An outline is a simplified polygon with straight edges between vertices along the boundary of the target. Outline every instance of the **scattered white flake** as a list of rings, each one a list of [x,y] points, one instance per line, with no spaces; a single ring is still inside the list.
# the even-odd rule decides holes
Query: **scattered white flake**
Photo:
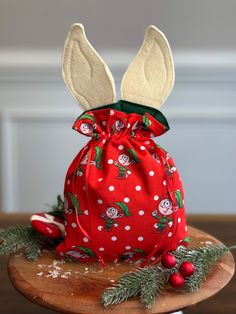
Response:
[[[85,242],[89,242],[89,239],[86,237],[84,237],[83,240]]]
[[[181,222],[181,218],[179,216],[178,221],[179,224]]]
[[[150,144],[150,141],[145,141],[145,144],[148,144],[146,145]]]
[[[84,214],[87,215],[89,214],[88,210],[84,210]]]
[[[124,146],[123,145],[119,145],[118,148],[119,150],[123,150],[124,148]]]
[[[103,230],[103,226],[100,225],[97,227],[99,231],[102,231]]]
[[[154,226],[154,228],[158,228],[158,223],[155,223]]]
[[[110,110],[110,115],[114,115],[114,111],[112,110]]]
[[[19,257],[23,255],[23,253],[20,253],[14,256]]]
[[[104,251],[104,249],[105,248],[101,247],[100,246],[99,251]]]
[[[57,270],[62,270],[62,268],[58,266],[53,267]]]
[[[135,187],[136,191],[140,191],[141,190],[141,186],[139,185],[138,185]]]
[[[112,236],[111,239],[112,241],[116,241],[117,239],[117,237],[116,236]]]
[[[145,146],[140,146],[140,150],[145,150],[146,149]]]
[[[102,199],[98,199],[97,202],[98,204],[102,204],[103,202],[103,200]]]
[[[116,281],[114,279],[110,279],[110,283],[111,281],[112,283]]]
[[[125,248],[126,250],[130,250],[131,248],[131,246],[126,246]]]
[[[168,226],[171,227],[172,227],[173,223],[171,220],[169,223],[168,221]]]
[[[200,243],[202,244],[211,245],[214,243],[210,241],[201,241]]]
[[[114,227],[118,227],[118,224],[116,223],[114,223]]]
[[[112,159],[108,159],[107,163],[109,164],[113,164],[113,160]]]
[[[127,125],[127,128],[130,128],[131,126],[131,124],[129,122]]]
[[[106,121],[102,121],[102,125],[105,126],[106,126],[107,122]]]
[[[167,184],[166,180],[164,180],[163,183],[164,186],[168,185]]]
[[[68,279],[70,277],[68,275],[64,274],[63,273],[60,277],[64,279]]]
[[[141,236],[139,236],[138,239],[138,241],[143,241],[145,239]]]
[[[87,267],[85,267],[85,271],[88,271],[90,269]]]
[[[103,141],[102,139],[103,144],[107,143],[106,142],[105,138]]]
[[[73,223],[71,224],[72,228],[76,228],[77,227],[76,223]]]
[[[154,174],[154,171],[149,171],[149,175],[152,176],[154,176],[155,172]]]
[[[43,274],[42,270],[41,272],[40,272],[35,275],[39,276],[42,276]]]
[[[159,198],[159,196],[157,195],[156,196],[155,194],[154,199],[156,202]]]
[[[152,138],[156,136],[155,135],[154,133],[150,133],[150,137]]]
[[[138,214],[141,216],[144,215],[144,211],[143,210],[139,210]]]
[[[172,232],[169,232],[167,236],[170,237],[172,236]]]
[[[84,185],[82,189],[85,191],[86,190],[86,186]]]
[[[155,261],[156,259],[153,255],[151,258],[151,261]]]
[[[185,233],[188,229],[187,226],[185,226]]]
[[[131,229],[131,227],[127,225],[126,227],[125,225],[125,230],[127,230],[127,231]]]
[[[131,200],[127,197],[125,197],[124,200],[125,203],[127,203]]]
[[[72,296],[75,294],[72,292],[69,294]]]
[[[114,191],[115,190],[114,186],[109,186],[109,191]]]
[[[100,182],[104,179],[102,178],[100,178],[99,177],[98,182]]]
[[[50,270],[46,276],[47,277],[57,278],[60,274],[60,272],[56,270],[52,270],[51,272]]]
[[[88,274],[89,272],[90,271],[86,271],[82,274]]]

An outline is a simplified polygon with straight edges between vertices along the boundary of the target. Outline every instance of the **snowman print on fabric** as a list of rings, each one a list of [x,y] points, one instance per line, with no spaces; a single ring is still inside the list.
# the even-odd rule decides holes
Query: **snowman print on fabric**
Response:
[[[154,225],[157,231],[162,233],[165,229],[167,225],[167,224],[172,225],[173,223],[173,221],[171,217],[169,217],[173,212],[173,208],[172,201],[169,199],[162,199],[159,204],[158,209],[158,210],[154,210],[152,213],[152,215],[156,220],[157,218],[157,223]],[[158,214],[158,211],[160,211],[159,212],[161,215]]]
[[[118,219],[124,216],[130,216],[129,208],[128,207],[125,203],[121,202],[116,202],[111,206],[106,209],[105,214],[104,212],[101,216],[104,220],[104,225],[103,230],[107,231],[111,231],[113,227],[118,227],[117,219]]]
[[[129,148],[121,152],[118,156],[118,160],[114,162],[114,164],[118,169],[118,176],[115,178],[120,179],[126,179],[131,173],[131,169],[128,167],[131,165],[140,162],[135,151],[134,150]]]

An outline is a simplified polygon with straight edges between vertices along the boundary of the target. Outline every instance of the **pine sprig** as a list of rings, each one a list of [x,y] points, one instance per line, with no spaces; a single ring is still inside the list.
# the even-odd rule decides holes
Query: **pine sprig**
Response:
[[[186,260],[193,263],[195,267],[195,273],[190,277],[186,278],[184,289],[191,292],[198,291],[201,285],[206,278],[211,268],[218,259],[225,254],[229,252],[229,248],[222,244],[216,245],[208,245],[196,248],[193,248],[186,250],[186,254],[182,255],[181,262]],[[178,252],[177,254],[178,258],[181,258],[181,253],[178,257]]]
[[[6,255],[4,254],[14,253],[19,250],[21,249],[25,249],[26,250],[26,254],[28,259],[31,260],[35,259],[40,253],[41,246],[38,240],[38,235],[31,227],[17,226],[12,226],[10,227],[5,229],[1,229],[0,232],[0,238],[2,242],[0,246],[0,255]]]
[[[0,229],[0,255],[3,255],[17,252],[19,250],[23,249],[25,255],[28,260],[33,260],[37,259],[42,252],[42,248],[48,247],[53,248],[60,243],[60,239],[58,240],[54,239],[50,239],[44,236],[35,230],[30,226],[24,226],[16,225],[4,229]],[[50,207],[50,211],[47,213],[53,216],[62,218],[63,219],[65,218],[64,213],[64,202],[61,196],[59,194],[57,197],[57,204]]]
[[[43,248],[51,241],[39,233],[29,226],[25,226],[15,225],[17,226],[12,226],[5,229],[0,229],[0,255],[3,255],[17,252],[19,250],[23,249],[27,260],[31,261],[37,259],[41,253]]]
[[[161,295],[160,294],[165,287],[168,280],[168,278],[164,271],[159,267],[155,267],[155,271],[153,276],[145,279],[147,280],[141,284],[140,287],[140,298],[141,302],[146,308],[150,308],[152,307],[155,300],[157,298]]]
[[[139,294],[141,295],[141,302],[147,307],[151,307],[154,300],[159,294],[164,287],[167,281],[167,277],[165,276],[163,271],[160,267],[156,266],[149,266],[145,268],[138,268],[137,270],[129,272],[123,275],[119,280],[115,286],[107,288],[104,292],[102,296],[102,301],[105,307],[111,304],[117,304],[127,300],[128,298],[133,297]],[[148,289],[144,290],[144,286]],[[152,280],[155,278],[157,280]],[[149,281],[149,287],[148,283]]]
[[[64,201],[60,195],[58,195],[57,198],[57,204],[56,204],[52,206],[48,206],[51,207],[51,210],[48,212],[47,213],[53,216],[63,218],[61,219],[65,219],[64,206]]]
[[[218,244],[216,245],[209,245],[198,247],[189,248],[181,247],[176,251],[171,253],[176,257],[177,262],[176,266],[171,269],[167,269],[161,266],[161,264],[152,266],[148,266],[144,268],[138,268],[127,273],[122,276],[115,285],[106,289],[102,295],[102,301],[105,307],[112,304],[117,304],[127,300],[128,298],[140,295],[140,300],[146,308],[151,308],[156,298],[158,298],[168,282],[170,274],[178,271],[180,264],[185,261],[193,263],[195,267],[195,273],[190,277],[186,278],[184,289],[190,292],[197,291],[200,287],[215,262],[223,255],[229,252],[229,249],[232,249],[236,247],[227,248],[224,244]]]

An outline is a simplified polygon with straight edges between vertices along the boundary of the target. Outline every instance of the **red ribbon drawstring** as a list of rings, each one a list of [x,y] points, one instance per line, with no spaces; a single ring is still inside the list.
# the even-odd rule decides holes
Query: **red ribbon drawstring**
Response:
[[[143,267],[147,265],[147,264],[150,260],[158,251],[163,245],[164,240],[165,242],[164,243],[166,248],[165,249],[160,256],[156,258],[153,264],[157,264],[161,259],[163,255],[165,255],[169,250],[171,245],[171,237],[167,243],[166,244],[167,236],[167,232],[169,232],[169,228],[166,228],[165,232],[163,233],[163,241],[158,243],[140,266],[141,267]],[[174,209],[176,204],[176,200],[173,194],[174,190],[174,186],[172,174],[171,176],[166,175],[166,181],[167,185],[168,193],[171,199]],[[168,166],[169,166],[168,160],[167,160],[162,151],[156,144],[153,140],[151,140],[156,147],[156,148],[158,152],[159,159],[163,170],[166,174],[166,170],[164,162],[165,159]],[[175,209],[173,212],[173,224],[174,226],[172,234],[173,236],[172,238],[174,238],[177,232],[178,228],[177,215]]]
[[[96,143],[95,139],[91,139],[89,143],[82,149],[81,154],[79,159],[78,157],[78,161],[75,169],[78,167],[82,159],[83,156],[84,158],[84,152],[88,147],[88,159],[86,167],[85,176],[85,188],[87,197],[88,207],[88,211],[89,209],[89,202],[88,183],[89,175],[90,163],[93,149]],[[105,268],[106,265],[103,259],[98,251],[96,247],[96,243],[95,242],[89,234],[83,227],[80,222],[79,219],[77,212],[76,210],[76,222],[84,236],[88,238],[89,242],[90,240],[93,245],[93,248],[95,252],[100,260],[103,268]],[[74,196],[75,188],[75,181],[76,173],[74,173],[72,183],[72,193]],[[91,226],[91,219],[90,221],[90,228]]]

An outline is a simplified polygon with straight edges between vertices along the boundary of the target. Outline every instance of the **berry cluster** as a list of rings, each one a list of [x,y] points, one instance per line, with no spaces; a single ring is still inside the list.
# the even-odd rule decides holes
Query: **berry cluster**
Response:
[[[169,276],[169,281],[170,285],[174,288],[180,288],[184,286],[185,282],[185,278],[188,277],[192,276],[195,270],[194,264],[190,262],[186,261],[183,261],[179,266],[179,270],[177,273],[177,271],[173,273]],[[167,253],[162,257],[161,262],[161,263],[164,268],[171,269],[176,266],[177,263],[176,258],[173,254],[169,253]]]

